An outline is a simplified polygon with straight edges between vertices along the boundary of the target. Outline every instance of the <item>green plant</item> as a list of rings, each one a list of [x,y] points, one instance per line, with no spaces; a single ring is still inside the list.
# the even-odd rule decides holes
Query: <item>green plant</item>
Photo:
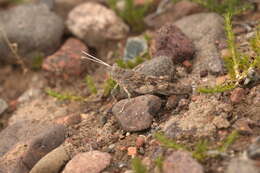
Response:
[[[132,169],[134,172],[135,173],[147,173],[147,169],[146,168],[142,163],[140,159],[136,157],[137,158],[133,158],[132,161]]]
[[[104,89],[103,96],[105,97],[109,96],[109,95],[114,88],[115,88],[117,84],[116,81],[115,81],[111,78],[110,78],[106,80],[104,84]]]
[[[129,24],[133,32],[140,32],[144,30],[145,28],[144,22],[143,20],[149,9],[150,4],[147,2],[145,5],[141,6],[135,6],[134,1],[135,0],[125,0],[121,1],[124,2],[124,8],[123,10],[119,10],[117,7],[117,2],[121,0],[108,0],[108,3],[111,9],[112,9],[128,24]]]
[[[46,89],[45,92],[49,95],[58,99],[59,100],[64,100],[79,101],[83,101],[84,99],[84,98],[80,96],[76,96],[68,93],[61,93],[54,91],[50,89]]]
[[[23,0],[7,0],[10,2],[8,3],[15,4],[20,4],[26,2]]]
[[[32,68],[33,70],[37,70],[41,69],[42,64],[44,59],[44,54],[40,52],[37,52],[35,56],[33,57],[32,64]]]
[[[206,140],[200,140],[196,145],[194,151],[192,152],[192,156],[197,159],[197,160],[202,161],[207,157],[207,154],[206,154],[208,150],[208,141]]]
[[[211,156],[213,156],[208,154],[209,147],[209,143],[208,140],[199,140],[195,145],[195,147],[187,147],[183,145],[179,144],[178,144],[174,141],[169,139],[164,135],[161,133],[156,133],[154,136],[164,147],[171,148],[178,150],[182,150],[187,151],[192,153],[193,158],[197,159],[199,161],[204,161],[207,157]],[[226,151],[235,141],[238,137],[239,135],[237,131],[232,131],[222,142],[220,147],[217,148],[217,154],[220,153],[226,152]]]
[[[131,69],[144,62],[146,60],[140,56],[136,56],[138,57],[134,58],[134,60],[125,61],[122,59],[117,59],[116,62],[118,66],[122,68],[126,68]]]
[[[164,146],[168,148],[172,148],[178,150],[184,150],[188,151],[188,150],[184,145],[178,144],[174,141],[167,138],[166,136],[161,133],[157,133],[154,135],[155,139],[156,139]]]
[[[228,13],[224,15],[225,21],[225,27],[227,38],[228,48],[231,53],[231,57],[225,57],[224,60],[226,68],[227,68],[230,79],[225,83],[224,84],[211,87],[203,88],[198,88],[197,90],[198,92],[207,93],[211,93],[228,91],[242,85],[243,88],[243,81],[244,81],[249,77],[251,72],[260,67],[260,47],[259,49],[260,41],[260,34],[258,30],[256,34],[256,35],[251,41],[251,47],[254,52],[255,50],[255,54],[256,54],[254,58],[252,58],[248,55],[239,52],[236,47],[235,40],[235,36],[232,30],[232,23],[231,25],[232,13]]]
[[[155,159],[155,164],[158,169],[160,173],[163,172],[163,162],[164,160],[162,156],[160,156]]]
[[[85,78],[85,82],[88,88],[92,94],[97,94],[97,89],[94,82],[93,78],[89,75],[88,74]]]
[[[238,140],[239,135],[238,131],[234,130],[236,131],[232,131],[224,140],[218,150],[218,151],[222,152],[226,152],[227,149],[234,143],[237,138]]]

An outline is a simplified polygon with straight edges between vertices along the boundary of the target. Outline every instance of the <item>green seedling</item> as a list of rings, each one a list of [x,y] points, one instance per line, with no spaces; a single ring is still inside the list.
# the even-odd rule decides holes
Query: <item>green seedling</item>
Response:
[[[231,57],[225,57],[224,60],[228,73],[231,79],[227,82],[221,85],[214,86],[212,87],[202,88],[198,88],[197,90],[198,92],[207,93],[212,93],[229,91],[237,87],[244,87],[243,82],[247,79],[246,78],[250,77],[250,73],[258,68],[260,68],[260,48],[258,47],[260,43],[260,35],[258,30],[255,37],[255,38],[252,39],[251,43],[251,47],[253,51],[255,51],[256,57],[252,58],[248,55],[239,52],[236,47],[235,40],[235,36],[232,30],[232,23],[231,25],[232,13],[228,13],[224,15],[225,21],[225,27],[227,38],[228,48],[231,53]]]
[[[88,88],[92,94],[97,94],[97,89],[94,82],[93,78],[89,75],[88,74],[85,78],[85,82]]]
[[[40,70],[44,59],[44,54],[39,52],[34,56],[32,64],[32,69],[35,70]]]
[[[231,132],[224,140],[222,143],[223,144],[219,147],[218,151],[222,152],[226,152],[227,150],[235,141],[236,140],[238,139],[239,135],[238,131],[234,130],[236,131]]]
[[[48,95],[56,98],[56,99],[64,101],[64,100],[77,101],[84,101],[84,98],[80,96],[76,96],[68,93],[61,93],[54,91],[50,89],[46,89],[45,91]]]
[[[111,9],[112,9],[130,26],[132,31],[135,32],[140,32],[144,30],[145,28],[144,22],[143,20],[149,9],[150,4],[147,2],[145,5],[136,7],[133,0],[126,0],[122,1],[124,4],[124,9],[122,10],[118,10],[117,5],[118,0],[108,0],[108,3]]]
[[[132,161],[132,169],[134,172],[135,173],[147,173],[147,169],[142,163],[140,159],[136,157],[137,158],[133,158]]]
[[[116,81],[115,81],[111,78],[110,78],[106,80],[104,84],[104,91],[103,95],[104,97],[108,97],[113,89],[116,87]]]

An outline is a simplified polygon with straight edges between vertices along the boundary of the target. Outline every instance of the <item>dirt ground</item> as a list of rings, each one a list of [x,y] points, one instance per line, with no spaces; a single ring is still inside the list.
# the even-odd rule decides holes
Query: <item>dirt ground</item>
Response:
[[[106,170],[110,172],[122,172],[131,168],[131,158],[127,153],[127,148],[131,146],[135,146],[136,138],[140,135],[146,135],[146,140],[145,145],[139,149],[138,154],[140,158],[149,158],[152,160],[163,154],[167,155],[167,149],[161,146],[153,139],[153,132],[160,130],[160,124],[164,123],[171,114],[166,111],[159,113],[163,115],[155,118],[150,130],[134,133],[125,132],[121,129],[111,111],[112,107],[115,102],[114,98],[101,99],[97,96],[92,97],[87,89],[83,89],[85,85],[82,77],[72,84],[63,84],[54,86],[49,86],[48,81],[45,79],[43,88],[51,87],[58,91],[73,91],[73,93],[78,94],[85,97],[89,97],[86,102],[64,101],[60,101],[50,97],[43,92],[38,97],[37,104],[48,102],[48,105],[52,105],[54,110],[56,106],[60,105],[67,108],[69,113],[74,114],[80,114],[83,119],[79,124],[69,125],[69,133],[66,142],[70,149],[71,157],[79,152],[88,151],[94,149],[107,152],[111,154],[113,159],[111,165]],[[259,98],[259,85],[252,89],[248,89],[247,93],[252,93],[255,89],[255,94],[247,95],[246,100],[242,103],[234,106],[233,113],[240,117],[250,118],[254,122],[248,125],[252,132],[249,134],[242,134],[227,151],[229,157],[212,157],[208,158],[202,162],[206,173],[220,173],[224,171],[231,158],[244,151],[255,138],[260,135],[260,106],[258,101],[258,107],[252,107],[250,104],[257,94]],[[25,74],[22,73],[22,69],[17,65],[7,65],[1,64],[0,69],[0,92],[1,98],[7,101],[9,105],[8,111],[0,118],[0,129],[6,127],[8,120],[16,109],[17,105],[17,98],[21,96],[31,85],[31,79],[35,76],[39,76],[39,79],[42,79],[43,73],[41,70],[37,71],[30,71]],[[214,148],[219,145],[222,140],[231,132],[231,128],[218,130],[218,134],[210,139],[210,147]],[[101,84],[108,76],[106,71],[101,67],[95,71],[89,72],[96,80],[96,84]],[[234,23],[242,23],[259,19],[260,14],[248,15],[237,17]],[[188,140],[177,141],[193,148],[195,144],[192,138]],[[32,110],[40,108],[31,106],[30,110],[24,110],[21,109],[19,113],[31,111],[40,112],[40,110]],[[220,94],[221,100],[225,100],[229,98],[229,94]],[[239,43],[243,43],[243,34],[236,36],[240,38]],[[146,163],[149,167],[154,167],[154,163]]]

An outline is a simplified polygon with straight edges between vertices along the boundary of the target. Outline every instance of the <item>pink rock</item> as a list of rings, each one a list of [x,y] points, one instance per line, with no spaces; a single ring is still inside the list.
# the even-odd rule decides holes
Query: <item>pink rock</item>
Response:
[[[183,151],[178,151],[174,152],[169,156],[166,158],[163,164],[163,173],[204,173],[203,168],[197,161],[192,158],[190,153]]]
[[[69,161],[67,165],[65,167],[63,172],[61,173],[99,173],[109,165],[111,160],[111,156],[107,153],[102,152],[98,151],[89,151],[91,152],[81,153],[80,153],[73,157],[71,161]]]
[[[235,89],[231,92],[231,94],[230,99],[232,103],[240,103],[245,97],[245,90],[242,88],[237,88]]]
[[[58,77],[62,77],[63,79],[67,79],[71,77],[75,77],[78,76],[83,73],[86,69],[86,63],[83,62],[81,58],[82,54],[82,51],[87,51],[87,48],[84,43],[83,44],[80,40],[73,38],[69,38],[57,52],[50,56],[45,59],[42,65],[42,68],[49,73],[47,76],[51,76],[53,75]]]

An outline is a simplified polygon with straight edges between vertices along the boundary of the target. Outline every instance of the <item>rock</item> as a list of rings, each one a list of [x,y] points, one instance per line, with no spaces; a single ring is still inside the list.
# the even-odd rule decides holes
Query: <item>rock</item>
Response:
[[[25,173],[29,172],[34,165],[44,156],[52,150],[57,147],[62,143],[64,142],[65,138],[65,127],[60,125],[56,125],[52,127],[46,127],[47,129],[36,135],[32,138],[26,139],[28,140],[22,140],[12,147],[5,155],[0,158],[0,164],[1,170],[4,172],[17,173]],[[32,134],[32,131],[28,132]]]
[[[69,126],[69,125],[73,125],[77,124],[81,122],[81,116],[78,114],[71,114],[73,115],[64,116],[56,118],[55,122],[58,124],[61,124]]]
[[[200,14],[195,14],[184,18],[179,20],[175,23],[182,31],[189,38],[193,41],[196,51],[196,56],[193,63],[193,73],[199,74],[201,70],[202,71],[207,70],[212,73],[215,74],[223,73],[225,70],[222,59],[221,60],[220,54],[215,43],[218,40],[225,40],[224,22],[223,18],[217,14],[213,13],[198,13]]]
[[[186,16],[196,13],[202,12],[203,10],[203,8],[196,3],[195,2],[191,2],[186,0],[182,0],[182,1],[175,3],[177,4],[172,3],[168,3],[166,7],[165,6],[166,11],[163,13],[155,17],[154,18],[154,14],[149,15],[146,17],[145,18],[145,22],[147,25],[148,26],[158,28],[165,24],[166,23],[172,23]]]
[[[158,30],[156,36],[155,35],[156,47],[156,51],[155,55],[158,56],[166,56],[171,57],[174,62],[182,62],[186,60],[192,59],[195,52],[194,46],[192,42],[179,28],[172,24],[166,24]]]
[[[143,146],[144,146],[145,142],[145,136],[141,135],[139,135],[136,139],[136,144],[135,144],[137,148],[139,148]]]
[[[151,95],[142,95],[144,96],[139,96],[134,98],[122,100],[115,104],[113,108],[112,109],[113,114],[115,115],[118,121],[124,130],[129,131],[140,131],[146,129],[150,127],[152,122],[153,116],[155,114],[158,112],[161,106],[161,101],[159,97]]]
[[[126,44],[124,52],[124,57],[122,58],[126,61],[129,60],[133,60],[135,57],[140,56],[147,52],[148,52],[148,48],[147,41],[142,37],[130,37],[129,39],[128,37]]]
[[[242,173],[259,173],[259,168],[256,167],[252,161],[241,158],[233,158],[228,165],[228,167],[226,173],[239,173],[237,172]]]
[[[0,144],[0,156],[2,156],[3,155],[17,143],[20,141],[28,141],[42,134],[48,134],[52,132],[53,131],[58,131],[60,135],[57,139],[62,137],[62,135],[64,139],[64,135],[61,134],[64,133],[65,129],[60,127],[64,127],[65,126],[45,123],[40,123],[39,121],[35,121],[23,120],[9,126],[0,132],[1,137]]]
[[[231,92],[230,99],[232,103],[240,103],[245,97],[245,90],[242,88],[236,88]]]
[[[175,116],[171,117],[171,119],[167,121],[164,127],[164,130],[167,136],[171,138],[178,139],[184,137],[200,137],[211,136],[215,133],[218,128],[226,128],[231,125],[227,119],[232,111],[232,107],[228,104],[224,103],[220,101],[214,96],[198,96],[195,101],[191,102],[189,105],[189,109],[185,112],[179,115],[180,116]]]
[[[65,146],[60,146],[50,152],[46,155],[40,160],[39,160],[31,170],[29,173],[59,173],[62,168],[63,168],[65,164],[70,158],[64,147]]]
[[[133,158],[134,157],[137,155],[137,148],[135,147],[128,147],[127,152],[128,150],[127,154]]]
[[[1,114],[5,112],[7,110],[8,106],[8,105],[4,100],[0,98],[0,117],[1,115]]]
[[[176,74],[175,73],[175,67],[170,57],[166,56],[157,56],[152,59],[144,62],[145,63],[140,64],[134,68],[134,70],[142,74],[149,76],[167,76],[172,80],[173,80]]]
[[[166,104],[166,108],[169,110],[170,109],[176,108],[178,104],[179,100],[179,98],[175,95],[171,95],[168,99]]]
[[[163,163],[163,173],[189,173],[204,173],[203,168],[197,161],[192,158],[191,154],[185,151],[178,151],[174,152],[165,159]]]
[[[249,159],[253,160],[258,161],[259,164],[260,162],[260,136],[258,136],[248,148],[246,152],[247,155]],[[259,169],[260,171],[260,168]]]
[[[99,173],[103,170],[109,165],[111,160],[111,156],[107,153],[102,152],[93,150],[95,151],[92,151],[84,153],[80,153],[73,157],[71,161],[69,161],[65,167],[62,173]]]
[[[72,0],[74,1],[68,0],[55,0],[54,5],[55,8],[54,9],[55,13],[57,14],[65,20],[66,20],[69,13],[73,8],[87,1],[103,1],[101,0]]]
[[[253,131],[250,126],[252,124],[254,124],[252,120],[245,118],[241,118],[239,119],[235,122],[233,126],[240,132],[238,133],[245,134],[253,134]]]
[[[50,56],[45,59],[42,65],[42,68],[47,72],[46,76],[51,77],[55,76],[57,78],[63,78],[64,80],[68,80],[69,78],[73,78],[78,77],[87,69],[87,65],[85,61],[82,61],[82,51],[87,51],[87,47],[80,40],[73,38],[69,38],[62,46],[57,52]]]
[[[105,7],[97,3],[87,2],[76,7],[69,13],[67,23],[66,21],[67,26],[71,32],[79,38],[85,41],[89,46],[94,47],[99,47],[109,40],[118,40],[124,38],[127,34],[129,30],[128,26],[118,17],[116,15],[112,10]]]
[[[45,5],[51,10],[53,10],[54,6],[54,1],[56,0],[30,0],[30,2],[36,3],[40,4],[40,3]]]
[[[42,54],[48,55],[54,52],[58,47],[60,43],[63,32],[64,25],[61,19],[48,9],[47,5],[39,4],[26,4],[24,5],[20,5],[9,9],[5,11],[0,11],[0,23],[3,32],[0,38],[0,54],[1,60],[6,61],[12,63],[17,63],[17,59],[13,55],[7,43],[7,37],[11,43],[16,45],[18,49],[17,53],[18,53],[22,60],[29,64],[33,64],[37,59],[35,58]],[[4,39],[3,33],[6,37]]]
[[[260,171],[260,137],[258,136],[243,154],[236,158],[233,158],[228,165],[226,173],[238,173],[236,172],[243,173],[259,173]]]
[[[227,48],[223,49],[220,51],[220,53],[222,58],[230,58],[232,56],[231,51]]]

